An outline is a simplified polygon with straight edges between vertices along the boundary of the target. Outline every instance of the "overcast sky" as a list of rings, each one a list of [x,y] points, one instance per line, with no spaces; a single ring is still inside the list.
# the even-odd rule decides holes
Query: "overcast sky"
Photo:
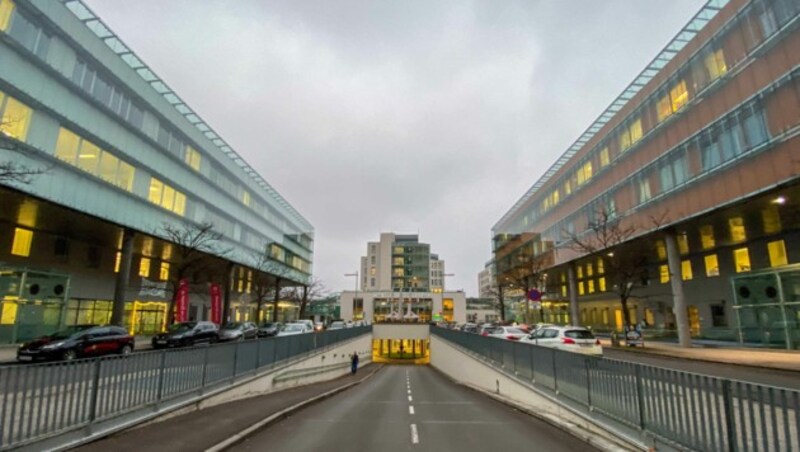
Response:
[[[703,0],[623,0],[433,1],[85,0],[88,5],[151,67],[295,207],[316,228],[314,272],[329,290],[352,289],[354,282],[343,274],[357,270],[368,241],[377,241],[380,232],[415,233],[446,261],[447,289],[464,289],[468,296],[477,296],[477,274],[491,257],[490,228],[591,123],[703,5]]]

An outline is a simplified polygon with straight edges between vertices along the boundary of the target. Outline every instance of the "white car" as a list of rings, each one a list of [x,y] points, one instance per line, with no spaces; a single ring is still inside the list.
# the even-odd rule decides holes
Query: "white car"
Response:
[[[299,323],[289,323],[284,325],[282,329],[278,332],[276,336],[278,337],[295,335],[304,334],[309,332],[307,329],[306,325]]]
[[[490,328],[486,329],[482,334],[484,336],[509,340],[517,341],[527,336],[528,334],[527,332],[520,328],[509,326],[497,326]]]
[[[596,338],[591,331],[585,328],[576,326],[545,326],[524,337],[519,341],[546,347],[555,348],[561,350],[585,354],[603,356],[602,347],[599,339]]]
[[[344,329],[345,327],[345,322],[343,321],[334,321],[328,326],[328,330],[333,330]]]
[[[302,324],[306,328],[306,332],[313,332],[315,328],[314,322],[311,320],[305,319],[301,319],[303,320],[297,320],[289,323],[296,324]]]

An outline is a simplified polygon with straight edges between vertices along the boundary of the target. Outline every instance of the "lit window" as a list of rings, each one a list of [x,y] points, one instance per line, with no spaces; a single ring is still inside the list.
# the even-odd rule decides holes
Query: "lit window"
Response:
[[[605,292],[606,290],[606,278],[604,277],[602,277],[598,279],[598,287],[600,292]]]
[[[149,277],[150,269],[150,259],[145,257],[142,257],[140,261],[139,274],[139,276],[146,277],[144,278]]]
[[[788,261],[784,241],[779,239],[778,241],[768,242],[768,250],[770,261],[771,267],[776,267],[786,265],[788,264]]]
[[[590,294],[595,292],[595,289],[594,280],[588,280],[587,283],[588,289],[588,293],[590,293]]]
[[[743,248],[737,249],[733,251],[734,257],[734,261],[735,269],[737,273],[750,271],[751,269],[749,254],[748,248]]]
[[[587,263],[586,266],[586,273],[587,277],[592,277],[593,275],[593,267],[591,263]]]
[[[632,145],[637,142],[642,138],[643,132],[641,121],[641,119],[637,119],[632,122],[629,128],[630,141]]]
[[[693,274],[692,270],[691,261],[689,260],[685,260],[681,262],[681,272],[682,280],[686,281],[687,280],[692,280],[693,278]]]
[[[98,175],[104,180],[111,183],[116,183],[117,174],[119,166],[119,159],[113,155],[107,152],[102,152],[101,156]]]
[[[609,151],[608,147],[604,147],[600,152],[600,166],[603,167],[607,166],[610,162],[610,158]]]
[[[660,271],[660,282],[662,283],[668,283],[670,278],[668,266],[666,265],[660,265],[659,269]]]
[[[677,235],[677,241],[679,252],[681,255],[689,253],[688,237],[686,232],[683,232]]]
[[[200,171],[201,159],[201,154],[196,150],[190,146],[187,146],[185,152],[185,160],[186,164],[196,171]]]
[[[746,240],[746,232],[744,224],[742,217],[735,217],[729,219],[729,225],[731,240],[735,243],[742,242]]]
[[[705,225],[700,227],[701,240],[701,244],[703,249],[709,249],[714,248],[715,244],[715,240],[714,233],[712,225]]]
[[[583,270],[582,266],[578,266],[576,267],[577,271],[577,278],[581,279],[582,277],[583,279]]]
[[[656,247],[657,255],[659,260],[663,260],[667,259],[665,242],[662,240],[658,240],[656,243]]]
[[[562,283],[566,282],[566,275],[563,273],[561,273],[560,276],[560,280]]]
[[[121,257],[121,252],[117,252],[115,258],[115,263],[114,272],[117,273],[118,273],[120,269]]]
[[[132,165],[120,160],[118,172],[115,179],[114,184],[123,189],[128,191],[132,191],[135,169]]]
[[[567,287],[566,285],[562,285],[561,288],[561,293],[563,297],[566,297],[567,295]]]
[[[670,94],[671,99],[672,103],[672,107],[673,113],[677,111],[685,105],[688,101],[688,93],[685,81],[682,80],[671,89]]]
[[[604,272],[604,263],[602,258],[598,257],[597,262],[597,273],[598,275],[602,275]]]
[[[671,103],[669,95],[666,95],[660,99],[657,103],[657,113],[658,121],[660,122],[666,119],[672,114],[672,110]]]
[[[716,254],[712,254],[704,257],[706,272],[706,277],[712,277],[719,276],[719,266],[717,256]]]
[[[151,178],[148,198],[150,202],[156,204],[177,214],[184,215],[185,211],[186,198],[184,194],[176,190],[172,187],[162,182],[155,178]]]
[[[572,185],[570,180],[567,180],[564,185],[564,190],[566,195],[570,195],[572,192]]]
[[[780,216],[778,210],[776,206],[770,206],[762,211],[762,216],[764,233],[768,234],[772,234],[779,233],[782,228]]]
[[[590,161],[585,163],[582,167],[579,168],[576,174],[577,180],[577,184],[578,186],[582,185],[587,182],[592,178],[593,174],[592,163]]]
[[[185,215],[186,198],[184,194],[176,191],[175,194],[175,201],[173,209],[172,209],[174,213],[181,215]]]
[[[705,65],[709,75],[710,80],[714,80],[727,72],[727,66],[725,62],[724,54],[722,49],[720,49],[715,52],[708,54],[705,59]]]
[[[55,153],[56,157],[69,163],[75,166],[77,157],[80,138],[79,136],[66,129],[61,128],[58,136]]]
[[[159,279],[163,281],[169,280],[170,264],[167,262],[161,262],[160,266]]]
[[[584,282],[582,281],[578,283],[578,291],[579,295],[584,295],[585,292],[584,287]]]
[[[81,170],[94,174],[98,164],[101,151],[99,147],[88,141],[83,140],[80,147],[77,165]]]
[[[33,232],[34,231],[22,228],[15,228],[15,231],[12,245],[11,254],[18,256],[25,257],[29,257],[33,236]]]
[[[174,188],[164,183],[163,187],[163,191],[161,203],[161,206],[169,210],[172,210],[174,206],[175,192]]]
[[[0,131],[6,135],[21,141],[25,141],[27,136],[29,126],[32,112],[31,108],[15,99],[6,95],[6,103],[0,123]]]
[[[620,135],[619,138],[619,148],[620,152],[624,152],[625,151],[631,146],[631,142],[630,137],[628,130],[623,130]]]
[[[15,7],[14,1],[10,0],[0,0],[0,30],[6,30],[10,22],[11,15]]]
[[[242,203],[246,206],[250,206],[251,201],[251,197],[249,192],[245,190],[244,190],[242,194]]]

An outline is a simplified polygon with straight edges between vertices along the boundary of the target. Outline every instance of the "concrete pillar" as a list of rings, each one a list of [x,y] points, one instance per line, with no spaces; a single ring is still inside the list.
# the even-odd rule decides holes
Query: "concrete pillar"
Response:
[[[125,297],[128,287],[132,261],[133,247],[133,243],[135,236],[135,232],[129,229],[124,229],[123,233],[120,253],[119,270],[117,273],[115,286],[111,320],[110,324],[124,327]]]
[[[575,267],[575,264],[571,262],[568,266],[568,290],[570,302],[570,310],[571,324],[575,326],[580,326],[580,321],[578,303],[577,283]]]
[[[230,315],[231,293],[231,289],[234,282],[234,264],[229,261],[225,273],[225,278],[223,298],[223,303],[221,317],[221,321],[223,325],[231,320]]]
[[[670,276],[670,282],[673,295],[673,309],[676,319],[679,343],[681,347],[691,347],[691,337],[688,319],[688,315],[683,287],[681,264],[681,260],[674,231],[667,231],[664,238],[667,251],[668,265]]]

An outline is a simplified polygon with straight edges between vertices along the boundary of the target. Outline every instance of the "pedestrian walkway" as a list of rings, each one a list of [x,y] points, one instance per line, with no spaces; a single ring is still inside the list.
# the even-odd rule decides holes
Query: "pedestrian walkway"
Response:
[[[651,341],[646,341],[644,347],[619,347],[615,349],[629,351],[635,353],[642,353],[691,360],[696,360],[776,369],[800,372],[800,351],[758,349],[754,348],[720,347],[710,347],[697,344],[690,348],[681,348],[675,343]],[[611,347],[611,341],[607,339],[600,339],[604,347]]]
[[[350,374],[333,380],[284,390],[260,396],[250,397],[192,412],[118,433],[73,450],[83,452],[102,452],[112,450],[116,452],[136,452],[144,450],[156,450],[166,452],[191,452],[207,450],[271,415],[294,405],[350,383],[358,382],[377,369],[377,365],[371,364],[363,367],[354,375]],[[265,443],[264,450],[270,446]]]

